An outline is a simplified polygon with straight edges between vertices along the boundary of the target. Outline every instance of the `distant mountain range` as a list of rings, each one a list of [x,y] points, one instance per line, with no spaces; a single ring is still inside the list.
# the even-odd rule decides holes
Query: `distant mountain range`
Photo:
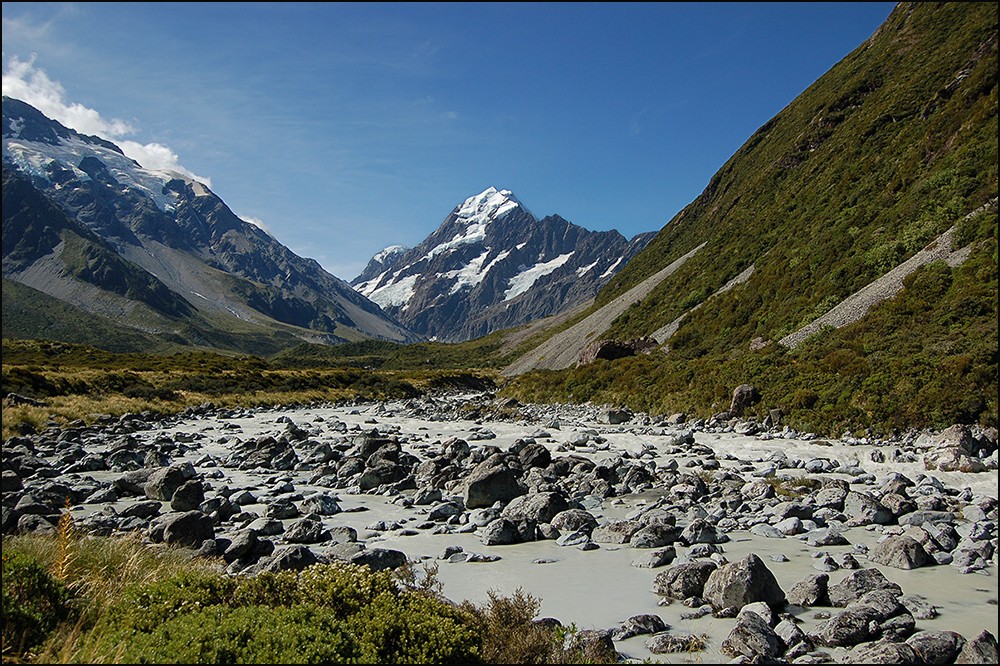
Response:
[[[490,188],[455,208],[442,225],[416,248],[391,247],[375,256],[353,286],[324,270],[316,261],[299,257],[255,225],[241,219],[203,183],[182,174],[144,169],[112,142],[70,130],[21,100],[3,97],[3,336],[8,337],[56,339],[118,350],[146,351],[189,346],[266,355],[302,342],[326,344],[373,339],[403,343],[427,339],[462,341],[557,313],[587,301],[653,237],[651,232],[627,241],[619,232],[591,232],[552,215],[539,221],[508,192]]]
[[[179,174],[145,170],[111,142],[70,130],[21,100],[3,97],[3,333],[5,337],[70,337],[69,341],[124,348],[181,345],[266,353],[301,341],[331,343],[372,338],[400,342],[415,341],[418,337],[340,279],[325,272],[317,262],[299,257],[256,226],[242,220],[202,183]],[[53,299],[61,304],[56,317]]]
[[[491,187],[456,206],[440,226],[414,249],[395,245],[375,255],[361,274],[350,284],[416,333],[429,338],[450,342],[469,340],[559,313],[589,301],[656,233],[650,232],[628,239],[616,231],[596,232],[579,227],[554,214],[538,220],[510,191]]]

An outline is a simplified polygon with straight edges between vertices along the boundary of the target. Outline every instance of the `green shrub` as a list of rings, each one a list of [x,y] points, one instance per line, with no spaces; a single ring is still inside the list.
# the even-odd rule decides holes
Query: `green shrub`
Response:
[[[99,619],[83,644],[82,655],[112,655],[116,661],[141,663],[477,663],[482,638],[476,625],[470,622],[468,612],[424,592],[402,588],[388,571],[373,571],[367,567],[342,563],[315,565],[300,572],[289,571],[234,578],[211,574],[181,574],[156,583],[133,586]]]
[[[2,556],[2,649],[4,661],[10,659],[23,660],[30,651],[42,644],[52,630],[71,615],[70,595],[63,584],[48,573],[40,563],[20,553],[9,553],[5,551]]]
[[[107,638],[117,659],[125,663],[271,663],[342,663],[357,662],[361,653],[357,643],[330,609],[301,604],[290,607],[232,607],[216,605],[181,612],[142,631],[126,625],[110,633]]]

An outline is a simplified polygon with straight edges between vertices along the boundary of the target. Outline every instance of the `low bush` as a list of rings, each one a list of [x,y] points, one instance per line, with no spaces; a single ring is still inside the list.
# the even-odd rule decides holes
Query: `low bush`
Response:
[[[132,586],[103,614],[81,644],[81,655],[114,655],[115,660],[130,663],[468,663],[479,661],[480,633],[467,612],[432,595],[400,586],[391,573],[345,563],[315,565],[300,572],[263,573],[249,578],[233,578],[207,573],[183,573],[158,582]]]
[[[5,549],[2,556],[2,651],[4,661],[24,661],[33,650],[42,644],[59,623],[68,619],[71,615],[70,594],[62,583],[54,578],[39,562],[21,553],[9,552]]]

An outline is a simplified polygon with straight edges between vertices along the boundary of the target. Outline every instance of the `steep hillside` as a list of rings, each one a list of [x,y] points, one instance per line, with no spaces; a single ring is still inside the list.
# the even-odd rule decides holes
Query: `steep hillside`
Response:
[[[710,181],[702,194],[681,212],[598,295],[591,314],[611,311],[625,299],[635,302],[586,336],[548,331],[546,340],[565,354],[570,338],[577,353],[594,340],[654,337],[661,346],[653,355],[574,368],[576,358],[553,365],[541,346],[507,368],[511,376],[536,368],[564,368],[563,373],[541,373],[519,379],[515,389],[524,395],[619,401],[653,411],[686,411],[707,414],[726,408],[735,385],[753,382],[762,393],[761,410],[774,407],[813,423],[886,427],[980,421],[995,424],[997,408],[997,256],[996,252],[997,142],[997,11],[992,3],[902,3],[879,30],[750,137]],[[841,304],[873,292],[881,293],[851,317]],[[700,246],[679,268],[650,285],[651,278]],[[919,255],[929,244],[944,250]]]

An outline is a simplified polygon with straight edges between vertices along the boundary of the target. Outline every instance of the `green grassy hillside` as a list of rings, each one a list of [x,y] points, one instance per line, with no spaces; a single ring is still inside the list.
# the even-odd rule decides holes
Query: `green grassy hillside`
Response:
[[[995,206],[963,223],[962,218],[997,197],[997,13],[995,3],[902,3],[878,31],[749,138],[711,180],[702,194],[681,212],[600,293],[594,308],[610,302],[704,241],[707,245],[652,293],[620,316],[602,337],[624,339],[648,335],[688,312],[669,344],[669,353],[558,372],[539,372],[520,377],[510,391],[525,398],[615,401],[651,411],[686,411],[704,414],[727,408],[735,385],[754,382],[764,395],[759,409],[779,407],[801,424],[828,429],[942,426],[954,421],[997,423],[997,226]],[[791,352],[776,343],[896,266],[956,224],[956,246],[972,245],[971,258],[955,269],[937,261],[910,277],[904,292],[854,325],[821,333]],[[708,300],[720,287],[752,265],[755,270],[746,283]]]

